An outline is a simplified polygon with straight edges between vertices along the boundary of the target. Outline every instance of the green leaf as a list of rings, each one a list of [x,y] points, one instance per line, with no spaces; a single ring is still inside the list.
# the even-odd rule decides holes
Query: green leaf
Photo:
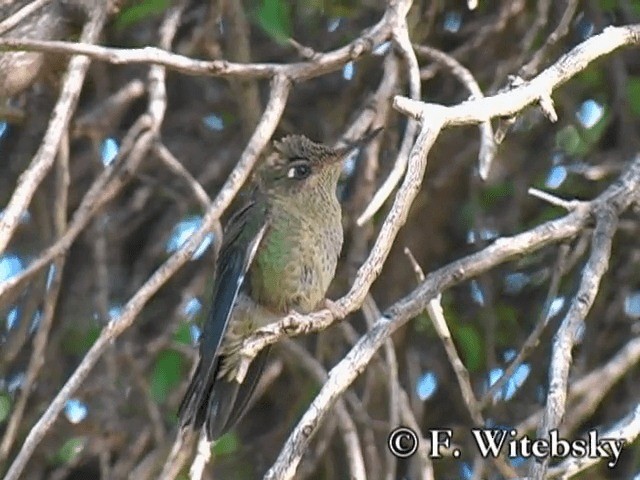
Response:
[[[291,25],[291,7],[290,3],[284,0],[263,0],[257,12],[257,19],[258,23],[263,29],[268,34],[278,42],[283,44],[291,35],[292,28]]]
[[[457,345],[461,352],[461,356],[467,368],[470,372],[475,372],[479,370],[483,363],[483,355],[484,345],[482,339],[474,326],[469,324],[464,325],[460,325],[452,334]]]
[[[3,394],[1,395],[0,396],[0,423],[4,421],[8,416],[11,410],[11,400],[9,396]]]
[[[238,119],[237,115],[230,111],[222,111],[220,115],[225,125],[229,125],[237,121]]]
[[[77,355],[81,355],[88,351],[100,335],[101,329],[98,325],[94,325],[85,330],[73,328],[68,329],[64,334],[63,349],[66,353]]]
[[[470,227],[474,225],[474,220],[476,217],[477,209],[473,201],[466,201],[463,205],[459,211],[459,213],[453,216],[461,228],[465,230]]]
[[[500,182],[486,186],[481,192],[481,197],[480,201],[482,206],[486,209],[494,207],[501,201],[508,197],[512,197],[514,192],[514,186],[511,180]]]
[[[600,9],[604,12],[613,12],[618,6],[619,0],[600,0]]]
[[[512,306],[499,303],[495,307],[495,313],[500,325],[496,332],[496,338],[498,346],[504,346],[505,348],[512,347],[513,343],[513,332],[517,330],[518,326],[518,311]]]
[[[150,17],[158,15],[166,11],[170,4],[169,0],[143,0],[136,3],[130,7],[123,10],[119,15],[115,22],[116,28],[121,29],[138,23]]]
[[[221,437],[212,444],[211,451],[214,455],[219,456],[228,455],[233,453],[237,451],[239,447],[240,442],[235,432],[228,432]]]
[[[182,322],[174,334],[174,341],[191,346],[192,344],[189,324],[185,322]]]
[[[66,464],[70,463],[76,459],[80,454],[84,448],[86,441],[86,437],[72,437],[67,440],[61,447],[58,451],[55,457],[56,462],[62,464]]]
[[[584,153],[589,153],[593,148],[600,140],[609,126],[611,117],[610,113],[606,107],[602,116],[595,125],[590,128],[586,129],[586,128],[581,129],[581,135],[583,139],[586,143],[588,147],[588,151]]]
[[[568,155],[583,156],[589,154],[594,148],[604,134],[610,122],[611,115],[605,107],[603,114],[596,124],[588,128],[579,128],[574,125],[567,125],[556,133],[556,146],[565,151]],[[640,89],[638,94],[640,97]]]
[[[433,332],[433,325],[426,312],[419,313],[414,319],[414,324],[416,332],[423,333],[428,333]]]
[[[183,360],[182,355],[174,350],[164,350],[159,354],[155,364],[151,379],[150,389],[150,393],[153,399],[158,403],[162,403],[166,401],[169,391],[177,386],[182,381]]]
[[[632,112],[640,117],[640,77],[629,77],[627,84],[627,99],[630,105]]]
[[[570,155],[577,155],[582,149],[582,140],[577,128],[573,125],[567,125],[556,133],[556,145]]]
[[[589,89],[597,89],[604,88],[605,84],[605,77],[602,69],[596,65],[592,65],[576,75],[575,80],[581,84],[585,87]]]

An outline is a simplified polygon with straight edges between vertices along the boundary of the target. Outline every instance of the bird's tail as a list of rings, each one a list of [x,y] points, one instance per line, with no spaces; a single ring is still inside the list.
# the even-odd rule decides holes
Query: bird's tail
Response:
[[[222,359],[217,359],[217,364],[208,378],[200,360],[178,412],[181,429],[191,425],[196,432],[205,424],[208,441],[213,441],[220,437],[227,432],[240,420],[246,409],[264,368],[270,347],[268,346],[259,353],[249,366],[243,383],[217,378],[218,368]]]

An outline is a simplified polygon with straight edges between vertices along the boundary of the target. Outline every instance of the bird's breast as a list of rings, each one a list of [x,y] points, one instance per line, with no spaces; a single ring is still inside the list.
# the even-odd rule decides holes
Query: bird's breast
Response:
[[[343,240],[341,221],[340,208],[336,201],[334,205],[328,204],[318,216],[306,210],[298,214],[285,211],[274,213],[267,232],[259,248],[250,271],[251,297],[261,305],[275,312],[286,313],[292,309],[304,314],[316,310],[324,298],[328,287],[334,275]]]

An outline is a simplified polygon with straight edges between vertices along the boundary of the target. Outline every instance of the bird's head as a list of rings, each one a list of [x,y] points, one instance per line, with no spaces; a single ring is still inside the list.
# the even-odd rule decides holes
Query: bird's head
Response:
[[[314,142],[302,135],[289,135],[273,143],[273,148],[259,174],[261,184],[266,191],[281,194],[294,194],[298,192],[321,188],[335,189],[342,167],[341,163],[348,155],[352,149],[341,148],[335,149],[325,145]]]
[[[354,151],[370,141],[381,129],[377,129],[359,140],[344,147],[332,148],[326,145],[314,142],[303,135],[289,135],[273,143],[273,148],[266,160],[259,174],[260,182],[264,190],[278,194],[291,195],[305,191],[312,191],[317,188],[327,191],[335,191],[342,167],[342,162]]]

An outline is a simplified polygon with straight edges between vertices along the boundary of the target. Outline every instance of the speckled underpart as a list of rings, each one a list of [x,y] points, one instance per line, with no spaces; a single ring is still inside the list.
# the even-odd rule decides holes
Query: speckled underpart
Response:
[[[250,271],[250,277],[252,298],[276,312],[285,313],[293,309],[301,313],[308,313],[316,309],[324,298],[330,282],[334,275],[343,240],[340,212],[340,207],[334,193],[323,199],[316,196],[312,197],[308,191],[302,191],[297,205],[276,201],[273,209],[271,226],[256,257],[254,265]]]
[[[274,151],[267,161],[268,174],[273,175],[285,171],[291,158],[312,158],[313,174],[303,182],[292,181],[290,185],[276,184],[263,187],[269,207],[269,226],[248,274],[248,288],[251,300],[258,304],[255,308],[238,308],[234,311],[224,343],[223,352],[226,357],[236,352],[245,336],[249,335],[254,329],[272,322],[293,310],[302,313],[310,313],[321,306],[330,283],[334,276],[343,241],[341,210],[336,191],[341,165],[335,151],[301,136],[288,136],[275,144]],[[238,362],[226,360],[219,375],[234,378]]]
[[[243,341],[257,329],[274,322],[292,310],[305,314],[317,309],[321,306],[335,271],[343,240],[340,205],[336,196],[337,183],[346,149],[335,150],[295,134],[276,142],[255,177],[251,201],[241,208],[228,220],[216,267],[212,306],[200,340],[200,359],[179,409],[181,427],[205,428],[208,440],[217,439],[235,425],[245,411],[265,364],[269,348],[262,350],[248,366],[243,364],[240,353]],[[241,364],[244,369],[243,375],[239,375]]]

